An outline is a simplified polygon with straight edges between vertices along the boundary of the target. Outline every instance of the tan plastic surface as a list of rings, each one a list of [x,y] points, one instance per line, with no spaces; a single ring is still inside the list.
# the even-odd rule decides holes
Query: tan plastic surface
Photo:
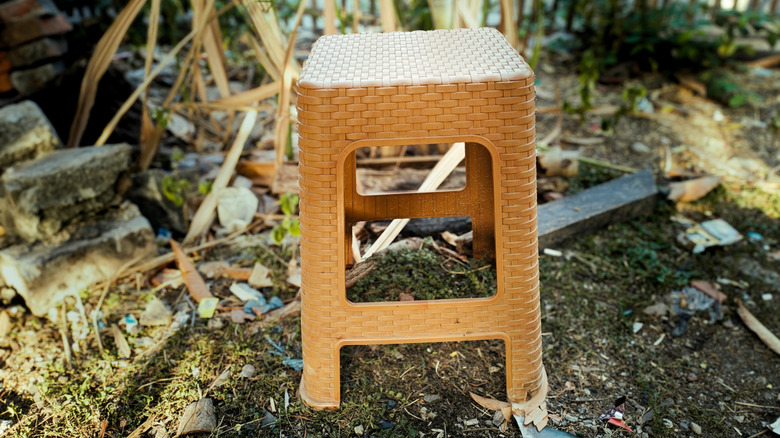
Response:
[[[495,29],[464,29],[446,31],[328,36],[318,39],[298,81],[298,96],[302,297],[302,332],[304,368],[300,391],[304,403],[317,408],[338,408],[340,400],[339,348],[353,344],[386,344],[497,339],[505,341],[508,399],[530,411],[542,404],[547,390],[543,366],[538,284],[536,208],[535,135],[533,72]],[[352,261],[350,248],[351,224],[361,220],[429,217],[466,216],[472,217],[476,255],[495,255],[497,268],[497,293],[490,298],[380,303],[352,303],[345,298],[345,269]],[[356,190],[354,151],[358,147],[460,142],[466,142],[467,185],[463,190],[428,193],[361,195]]]

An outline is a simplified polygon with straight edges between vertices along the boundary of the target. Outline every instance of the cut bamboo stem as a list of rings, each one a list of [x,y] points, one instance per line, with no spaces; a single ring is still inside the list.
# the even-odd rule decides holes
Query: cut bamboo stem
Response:
[[[419,188],[417,192],[431,192],[436,190],[452,172],[465,157],[465,143],[455,143],[430,172]],[[391,223],[366,252],[362,259],[365,260],[375,253],[389,246],[408,223],[410,219],[395,219]]]
[[[219,191],[227,187],[244,146],[255,124],[258,112],[253,110],[246,113],[238,133],[212,186],[212,190],[206,197],[194,216],[187,234],[184,239],[183,244],[188,245],[208,231],[214,219],[217,202],[217,195]]]

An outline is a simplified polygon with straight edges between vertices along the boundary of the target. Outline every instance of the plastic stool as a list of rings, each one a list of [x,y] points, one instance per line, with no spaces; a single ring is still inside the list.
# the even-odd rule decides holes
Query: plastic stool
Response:
[[[506,376],[508,396],[516,410],[541,427],[545,421],[546,378],[542,362],[536,216],[534,73],[497,30],[484,28],[423,32],[326,36],[317,40],[298,80],[299,164],[302,294],[303,375],[299,393],[306,404],[318,408],[338,408],[340,400],[339,348],[354,344],[386,344],[501,339],[506,345]],[[375,303],[354,303],[347,300],[345,290],[345,269],[351,262],[351,227],[356,221],[470,215],[473,224],[475,256],[495,254],[497,270],[497,293],[487,298]],[[467,184],[463,190],[417,193],[362,195],[356,190],[355,151],[359,147],[465,142]]]

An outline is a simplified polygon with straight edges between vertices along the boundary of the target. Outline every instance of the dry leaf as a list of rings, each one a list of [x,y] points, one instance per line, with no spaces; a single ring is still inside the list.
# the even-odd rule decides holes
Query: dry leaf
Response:
[[[710,283],[702,280],[693,280],[690,285],[712,298],[722,303],[727,299],[726,295]]]
[[[456,246],[457,245],[457,241],[459,236],[455,234],[448,231],[445,231],[441,233],[441,235],[442,239],[452,246]]]
[[[737,313],[749,329],[758,335],[758,336],[771,350],[780,355],[780,340],[772,333],[753,315],[744,307],[741,300],[737,299],[738,308]]]
[[[221,261],[204,262],[198,266],[198,271],[202,274],[209,278],[217,278],[222,276],[226,270],[230,268],[230,266],[227,262]]]
[[[183,251],[178,243],[171,239],[170,242],[176,261],[190,295],[192,296],[195,301],[199,303],[203,298],[213,298],[213,296],[192,262]]]
[[[82,82],[76,110],[69,134],[68,147],[75,147],[79,145],[89,117],[96,96],[98,83],[110,64],[115,53],[126,34],[130,26],[147,0],[130,0],[101,38],[89,60]]]
[[[248,281],[252,274],[252,269],[246,268],[233,268],[229,267],[224,271],[227,276],[240,281]]]
[[[571,177],[578,175],[579,152],[575,151],[567,151],[559,149],[553,149],[543,152],[540,151],[537,156],[537,162],[540,173],[546,177],[556,176]]]
[[[217,422],[212,399],[206,398],[192,403],[187,406],[181,418],[177,433],[177,436],[199,433],[212,433],[217,427]]]
[[[116,324],[111,324],[111,332],[115,342],[118,352],[118,357],[121,359],[125,359],[129,358],[131,354],[131,350],[129,345],[123,334],[119,328]]]
[[[720,184],[721,178],[716,176],[706,176],[701,178],[680,182],[674,182],[669,185],[670,193],[669,191],[668,199],[678,202],[689,202],[699,199],[708,193]]]
[[[502,401],[490,398],[482,397],[472,392],[469,392],[470,395],[475,402],[481,406],[487,409],[492,410],[501,410],[505,408],[509,407],[511,412],[511,403]]]
[[[688,89],[701,96],[707,96],[707,90],[706,85],[699,81],[692,75],[688,74],[687,75],[680,74],[676,75],[676,76],[682,86]]]
[[[172,288],[177,288],[183,284],[183,281],[181,271],[174,269],[164,269],[159,273],[152,278],[151,281],[154,286],[159,286],[165,284]]]

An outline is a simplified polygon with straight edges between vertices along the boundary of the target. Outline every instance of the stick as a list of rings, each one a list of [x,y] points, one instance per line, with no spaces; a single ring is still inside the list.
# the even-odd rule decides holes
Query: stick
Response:
[[[218,175],[213,184],[212,189],[196,212],[184,241],[185,245],[191,243],[207,231],[214,219],[214,214],[217,204],[217,193],[226,187],[232,175],[244,146],[253,127],[257,118],[257,112],[253,110],[247,112],[234,142],[222,166]]]
[[[635,173],[639,171],[638,169],[626,166],[617,165],[603,161],[590,158],[583,157],[579,157],[578,160],[583,163],[595,166],[621,171],[627,173]],[[537,143],[537,150],[541,151],[546,152],[551,150],[551,148],[545,146]]]
[[[465,157],[465,143],[455,143],[436,165],[431,171],[419,188],[417,192],[431,192],[436,190]],[[386,248],[398,235],[408,223],[410,219],[395,219],[391,223],[366,252],[363,257],[364,261],[376,252]]]

